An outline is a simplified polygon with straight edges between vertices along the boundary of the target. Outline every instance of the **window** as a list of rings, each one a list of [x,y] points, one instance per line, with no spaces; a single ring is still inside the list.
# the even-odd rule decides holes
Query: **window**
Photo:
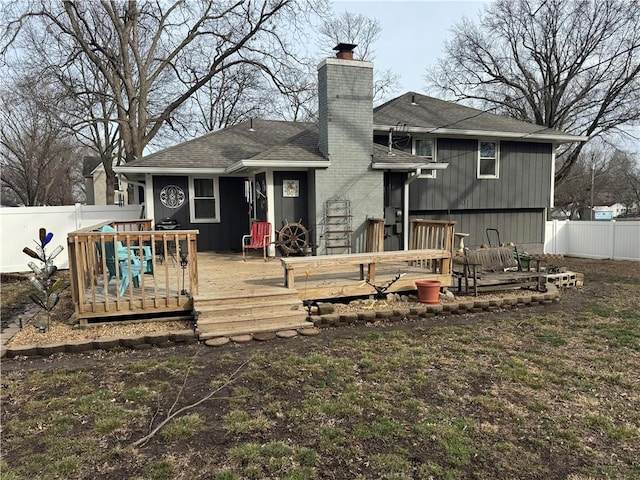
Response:
[[[499,159],[498,144],[495,142],[487,142],[479,141],[479,152],[477,174],[478,178],[499,178]]]
[[[190,196],[190,217],[192,223],[206,223],[219,222],[220,209],[219,200],[218,178],[196,178],[190,177]]]
[[[422,157],[429,161],[434,161],[434,139],[415,139],[414,146],[414,155]]]
[[[422,157],[425,161],[425,163],[435,161],[435,139],[414,139],[414,155]],[[426,169],[421,172],[420,177],[423,178],[436,178],[436,170],[430,169]]]

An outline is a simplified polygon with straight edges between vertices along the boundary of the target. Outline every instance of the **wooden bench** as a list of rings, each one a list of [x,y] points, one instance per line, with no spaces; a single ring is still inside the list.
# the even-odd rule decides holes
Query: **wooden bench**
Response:
[[[440,274],[451,275],[451,251],[436,249],[420,249],[418,250],[373,252],[348,254],[327,255],[304,257],[281,257],[281,263],[284,269],[284,281],[286,288],[294,289],[294,277],[296,268],[302,268],[306,270],[322,267],[326,267],[346,265],[358,265],[360,269],[360,280],[365,280],[364,268],[367,267],[367,279],[371,282],[375,281],[375,273],[376,265],[380,263],[406,261],[411,262],[438,261],[430,263],[439,264]]]
[[[469,293],[472,287],[475,296],[481,291],[493,291],[520,288],[535,288],[540,291],[544,288],[539,269],[539,261],[535,271],[523,271],[518,251],[515,247],[509,246],[495,247],[465,250],[463,257],[454,257],[454,264],[461,266],[462,270],[457,272],[459,292]],[[464,291],[462,284],[464,280]]]

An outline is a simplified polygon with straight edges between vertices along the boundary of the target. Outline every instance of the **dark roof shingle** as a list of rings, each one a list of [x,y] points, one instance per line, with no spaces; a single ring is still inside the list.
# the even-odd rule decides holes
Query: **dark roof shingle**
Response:
[[[127,167],[208,168],[225,168],[241,160],[261,158],[271,150],[278,150],[292,158],[297,154],[300,161],[312,156],[314,160],[322,159],[317,148],[318,143],[317,128],[315,124],[310,123],[253,119],[224,129],[209,133],[198,138],[159,151],[127,164]]]
[[[459,104],[446,101],[412,92],[408,92],[402,95],[374,108],[374,124],[390,126],[403,125],[435,130],[439,128],[464,131],[465,130],[495,132],[504,132],[520,134],[537,134],[564,135],[563,132],[503,116],[494,114]]]

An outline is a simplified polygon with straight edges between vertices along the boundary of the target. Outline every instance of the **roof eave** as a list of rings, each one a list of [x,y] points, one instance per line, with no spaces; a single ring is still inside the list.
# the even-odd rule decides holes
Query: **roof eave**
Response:
[[[231,173],[235,173],[248,168],[326,168],[330,166],[330,161],[326,160],[308,161],[294,161],[276,160],[272,161],[260,160],[240,160],[225,169],[225,173],[229,174]]]
[[[438,170],[447,168],[449,164],[447,163],[435,162],[419,163],[411,162],[413,163],[405,162],[407,163],[391,162],[376,162],[372,164],[372,168],[376,170],[402,170],[413,171],[418,169],[431,170]]]
[[[513,140],[522,139],[553,142],[558,143],[585,142],[589,140],[589,136],[579,136],[566,134],[532,133],[526,133],[484,130],[460,129],[440,128],[416,127],[378,124],[374,124],[374,131],[386,132],[399,129],[402,133],[418,133],[438,135],[447,135],[463,137],[483,137],[513,139]]]
[[[194,174],[212,175],[225,173],[227,169],[220,167],[158,167],[142,166],[138,167],[128,166],[122,166],[118,167],[114,167],[113,169],[115,173],[132,174],[139,174],[144,173],[168,175],[166,174],[184,175],[185,173]]]

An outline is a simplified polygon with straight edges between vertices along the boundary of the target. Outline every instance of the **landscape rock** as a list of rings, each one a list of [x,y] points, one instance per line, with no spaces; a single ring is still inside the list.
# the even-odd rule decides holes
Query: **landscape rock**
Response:
[[[217,337],[205,340],[204,344],[207,346],[213,347],[217,347],[225,345],[229,343],[230,341],[229,337]]]
[[[298,332],[295,330],[284,330],[276,332],[276,336],[280,338],[288,339],[289,338],[293,338],[297,336]]]

